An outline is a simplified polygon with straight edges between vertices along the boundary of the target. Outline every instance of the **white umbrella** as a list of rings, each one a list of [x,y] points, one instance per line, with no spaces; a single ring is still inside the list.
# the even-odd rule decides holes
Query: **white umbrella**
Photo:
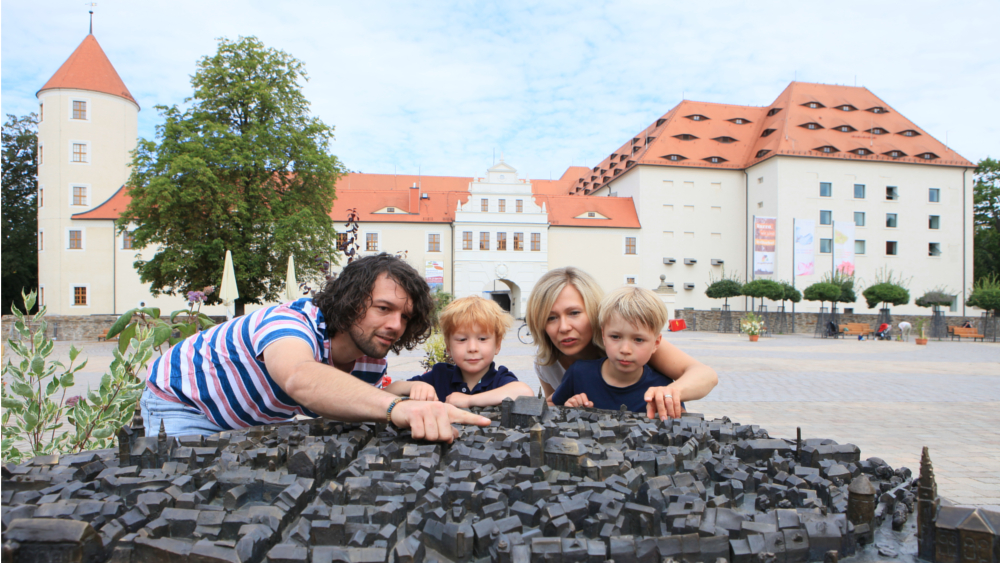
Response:
[[[219,297],[223,302],[226,307],[226,312],[227,320],[231,319],[233,315],[231,307],[239,296],[232,259],[231,251],[227,250],[225,257],[225,263],[223,275],[220,287]]]
[[[290,255],[288,265],[286,277],[286,298],[290,301],[296,300],[301,296],[299,291],[298,284],[295,273],[294,260],[294,255]]]

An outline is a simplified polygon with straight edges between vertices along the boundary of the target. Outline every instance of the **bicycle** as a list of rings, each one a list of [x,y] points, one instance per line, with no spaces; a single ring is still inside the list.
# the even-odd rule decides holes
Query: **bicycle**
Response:
[[[522,344],[526,344],[528,345],[533,344],[533,338],[530,332],[529,326],[525,322],[518,330],[517,335],[518,339]]]

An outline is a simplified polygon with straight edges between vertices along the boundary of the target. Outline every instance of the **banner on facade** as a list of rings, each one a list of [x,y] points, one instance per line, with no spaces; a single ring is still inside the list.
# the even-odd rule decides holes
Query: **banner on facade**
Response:
[[[854,275],[855,269],[855,226],[854,222],[834,221],[834,266],[836,272],[848,275]]]
[[[770,217],[760,217],[754,216],[754,275],[774,275],[774,269],[776,242],[776,218]]]
[[[432,291],[437,290],[441,290],[443,287],[443,274],[444,270],[442,261],[426,261],[425,266],[425,278]]]
[[[815,220],[809,219],[794,219],[794,234],[795,276],[813,275],[815,271],[814,239],[815,227]]]

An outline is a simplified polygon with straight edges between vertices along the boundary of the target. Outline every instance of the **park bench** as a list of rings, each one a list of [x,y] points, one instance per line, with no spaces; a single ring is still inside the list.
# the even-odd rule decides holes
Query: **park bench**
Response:
[[[105,329],[98,337],[98,341],[107,340],[107,335],[109,331],[109,329]],[[113,340],[117,340],[116,336]]]
[[[948,327],[953,329],[951,333],[953,341],[956,337],[960,339],[964,337],[969,338],[984,340],[984,335],[980,334],[976,328]]]
[[[840,325],[840,329],[845,336],[860,336],[869,337],[873,332],[870,326],[865,323],[845,323]]]

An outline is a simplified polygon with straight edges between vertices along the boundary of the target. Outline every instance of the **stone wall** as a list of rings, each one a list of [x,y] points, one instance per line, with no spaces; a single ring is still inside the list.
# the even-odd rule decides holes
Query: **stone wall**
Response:
[[[676,318],[684,319],[689,330],[718,332],[722,311],[686,310],[676,310]],[[814,334],[819,314],[811,312],[795,312],[794,317],[794,334]],[[839,324],[852,323],[866,323],[875,330],[878,314],[863,314],[857,313],[847,314],[839,313],[838,318]],[[918,319],[924,319],[925,333],[930,337],[931,315],[901,315],[891,314],[893,327],[904,321],[910,322],[915,328]],[[981,334],[984,330],[981,316],[959,316],[945,315],[944,319],[946,326],[961,326],[967,320],[972,322],[972,326],[979,328]],[[732,311],[731,315],[733,331],[738,332],[739,321],[746,313],[742,311]],[[793,314],[790,312],[786,314],[786,329],[783,333],[792,333],[792,318]],[[773,310],[768,316],[774,315]]]
[[[62,341],[96,341],[106,330],[110,328],[119,317],[118,315],[100,315],[78,316],[47,315],[45,319],[47,324],[46,336],[52,339]],[[2,320],[2,331],[3,339],[10,338],[13,334],[13,328],[17,318],[12,315],[3,315]],[[225,317],[212,317],[216,323],[225,322]],[[168,321],[168,317],[162,319]]]

